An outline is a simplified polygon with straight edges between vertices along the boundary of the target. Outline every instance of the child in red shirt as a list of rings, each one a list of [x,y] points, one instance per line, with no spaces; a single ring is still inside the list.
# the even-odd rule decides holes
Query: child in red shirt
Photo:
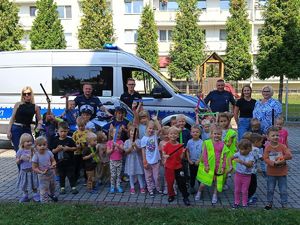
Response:
[[[186,179],[183,168],[182,163],[182,158],[185,151],[182,144],[179,144],[177,140],[178,139],[180,130],[174,126],[169,129],[168,136],[169,140],[163,148],[163,157],[166,159],[165,164],[165,177],[167,182],[168,192],[168,197],[169,195],[168,201],[171,202],[175,200],[175,194],[173,186],[175,178],[178,185],[178,187],[183,196],[183,201],[186,206],[190,206],[190,202],[188,198],[189,194],[187,191],[186,183]]]

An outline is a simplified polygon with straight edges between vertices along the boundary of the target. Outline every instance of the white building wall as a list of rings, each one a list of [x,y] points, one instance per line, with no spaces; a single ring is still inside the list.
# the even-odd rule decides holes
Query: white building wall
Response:
[[[215,51],[221,55],[225,54],[226,46],[226,40],[220,40],[220,30],[225,29],[226,19],[230,16],[229,9],[221,9],[220,4],[220,0],[206,0],[206,9],[203,10],[199,18],[199,23],[206,32],[206,51]],[[115,33],[115,43],[124,50],[135,54],[136,44],[134,40],[134,32],[138,29],[141,15],[140,13],[126,13],[124,0],[108,0],[108,4],[112,10],[113,16],[113,21]],[[67,5],[71,6],[72,17],[60,19],[64,28],[64,32],[68,41],[68,48],[75,49],[79,48],[77,36],[80,23],[80,18],[82,14],[79,7],[79,0],[55,0],[58,6],[62,6]],[[257,7],[259,0],[248,0],[247,3],[249,18],[252,28],[252,39],[253,41],[251,50],[252,54],[256,54],[258,49],[258,31],[261,27],[263,23],[262,12],[261,8]],[[161,11],[159,5],[160,0],[144,0],[143,5],[149,4],[154,8],[155,19],[159,30],[172,30],[175,25],[176,11]],[[34,6],[36,1],[34,0],[13,0],[19,5],[20,9],[19,14],[20,18],[20,22],[26,31],[30,30],[35,17],[30,15],[30,6]],[[160,55],[167,56],[170,48],[171,40],[166,40],[162,41],[158,40]],[[27,34],[24,38],[21,43],[25,45],[28,50],[30,47],[30,42]]]

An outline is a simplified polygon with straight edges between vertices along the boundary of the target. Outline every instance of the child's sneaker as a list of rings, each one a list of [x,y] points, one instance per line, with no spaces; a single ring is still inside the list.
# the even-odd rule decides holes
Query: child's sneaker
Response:
[[[149,193],[150,197],[154,198],[155,196],[154,197],[154,192],[152,191],[150,192]]]
[[[201,193],[202,192],[198,191],[195,197],[195,201],[199,201],[201,198]]]
[[[169,196],[168,198],[168,202],[173,202],[175,199],[175,197],[173,196]]]
[[[51,201],[57,202],[58,200],[58,198],[54,195],[52,195],[48,194],[48,196],[53,200]]]
[[[79,193],[76,187],[72,187],[71,193],[74,194],[74,195]]]
[[[118,187],[117,189],[118,193],[123,193],[124,192],[122,188],[123,187]]]
[[[163,194],[166,195],[168,194],[168,190],[166,189],[164,189]]]
[[[28,195],[23,195],[21,199],[18,201],[21,203],[25,202],[29,202],[30,200],[28,197]]]
[[[188,197],[184,198],[183,197],[183,201],[186,206],[190,206],[190,202],[188,198]]]
[[[233,204],[231,208],[232,209],[236,209],[240,206],[237,204]]]
[[[216,193],[215,195],[214,193],[212,199],[212,204],[216,204],[218,200],[217,197]]]
[[[130,188],[130,194],[135,194],[135,189],[134,188]]]
[[[267,204],[269,205],[266,205],[264,209],[267,210],[271,210],[272,208],[272,204]]]
[[[251,197],[248,202],[248,204],[253,205],[254,203],[255,205],[257,201],[257,197]]]
[[[223,191],[225,191],[229,189],[229,188],[228,184],[224,184],[223,189]]]
[[[40,195],[37,193],[36,192],[33,196],[33,198],[32,198],[34,202],[40,202]]]
[[[115,193],[115,188],[114,187],[110,187],[109,192],[111,194]]]
[[[122,179],[123,182],[129,182],[129,178],[127,176],[123,176]]]
[[[60,190],[60,194],[62,195],[66,194],[65,188],[63,186]]]
[[[141,188],[140,191],[141,194],[145,194],[146,192],[145,188]]]

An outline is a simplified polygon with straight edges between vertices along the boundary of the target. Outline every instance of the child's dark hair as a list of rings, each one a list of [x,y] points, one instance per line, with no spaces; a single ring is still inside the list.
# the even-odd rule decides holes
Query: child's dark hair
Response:
[[[96,133],[97,137],[97,141],[98,143],[102,143],[106,141],[107,139],[107,138],[106,134],[102,131],[99,131]]]
[[[250,141],[251,141],[251,138],[252,132],[245,132],[242,137],[242,139],[246,139]]]
[[[268,136],[270,132],[279,132],[279,129],[276,127],[273,126],[271,127],[267,130],[267,134]]]
[[[58,129],[61,129],[59,128],[66,130],[70,129],[69,128],[69,126],[67,122],[65,121],[58,123]]]
[[[231,118],[228,113],[219,113],[218,116],[218,121],[216,122],[220,122],[219,121],[222,116],[223,118],[227,118],[227,119],[230,123]]]
[[[251,144],[250,140],[246,139],[241,139],[237,146],[238,146],[238,149],[252,149],[252,142]]]
[[[250,140],[253,144],[263,140],[265,138],[260,134],[256,133],[252,133],[250,137]]]
[[[260,121],[256,118],[252,118],[250,122],[251,126],[252,125],[255,123],[259,123],[260,125]]]

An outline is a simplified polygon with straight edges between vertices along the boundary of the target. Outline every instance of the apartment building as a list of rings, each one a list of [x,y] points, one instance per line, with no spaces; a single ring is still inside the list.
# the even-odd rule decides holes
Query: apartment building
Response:
[[[158,28],[158,36],[159,54],[161,58],[161,67],[165,67],[164,60],[168,55],[172,38],[172,30],[175,25],[176,12],[178,8],[178,3],[174,0],[108,0],[108,4],[112,11],[113,15],[113,20],[117,45],[126,51],[135,53],[137,36],[137,31],[143,6],[150,4],[153,8],[155,14],[155,18]],[[199,23],[203,28],[205,33],[206,47],[206,51],[212,52],[216,52],[221,55],[225,55],[226,43],[226,31],[225,26],[227,18],[229,15],[229,0],[199,0],[197,6],[203,11],[199,17]],[[57,3],[59,16],[63,26],[68,48],[73,49],[78,49],[78,41],[77,36],[80,19],[82,15],[79,4],[80,0],[54,0]],[[252,28],[252,36],[251,53],[255,55],[258,49],[258,33],[263,23],[262,12],[262,6],[266,4],[266,0],[247,0],[247,8],[249,16],[249,20]],[[37,13],[35,5],[36,0],[14,0],[20,8],[19,14],[20,18],[20,22],[26,31],[30,30],[34,19]],[[28,35],[21,41],[28,50],[30,47],[30,41]]]

